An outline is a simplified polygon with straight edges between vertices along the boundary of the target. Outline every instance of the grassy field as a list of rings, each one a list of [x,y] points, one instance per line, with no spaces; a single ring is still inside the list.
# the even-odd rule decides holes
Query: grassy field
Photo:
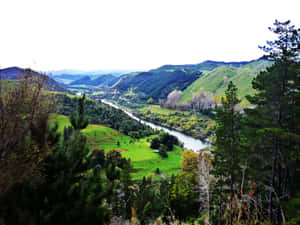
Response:
[[[87,136],[89,149],[91,149],[94,147],[103,148],[106,152],[111,149],[116,149],[121,150],[122,156],[128,159],[131,159],[132,164],[134,169],[134,173],[132,175],[133,179],[141,179],[150,173],[154,173],[158,167],[161,173],[166,173],[170,176],[178,173],[180,166],[181,155],[183,151],[182,149],[176,146],[171,152],[168,152],[168,158],[163,158],[158,154],[153,152],[153,149],[150,148],[150,142],[151,137],[136,140],[117,131],[113,129],[103,126],[90,124],[86,129],[82,130],[82,133]],[[51,118],[51,123],[58,122],[59,128],[58,127],[59,133],[63,131],[64,126],[70,126],[68,118],[62,115],[54,114]]]

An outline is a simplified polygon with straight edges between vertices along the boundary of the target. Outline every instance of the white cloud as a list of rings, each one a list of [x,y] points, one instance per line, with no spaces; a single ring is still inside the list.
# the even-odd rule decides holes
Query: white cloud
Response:
[[[49,0],[19,0],[0,0],[1,11],[0,16],[0,67],[13,66],[32,67],[39,70],[61,69],[65,68],[82,69],[150,69],[165,64],[197,63],[207,59],[230,61],[249,60],[259,57],[263,53],[256,47],[272,37],[267,27],[272,25],[275,19],[284,20],[291,19],[294,24],[299,27],[300,23],[299,4],[297,0],[287,0],[283,2],[278,0],[254,0],[250,1],[230,0],[212,0],[208,1],[200,0],[113,0],[83,1]]]

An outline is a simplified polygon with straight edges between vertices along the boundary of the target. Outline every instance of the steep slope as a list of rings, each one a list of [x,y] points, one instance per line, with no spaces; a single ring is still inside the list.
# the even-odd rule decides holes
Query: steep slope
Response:
[[[169,93],[175,89],[183,90],[193,82],[201,76],[202,72],[191,70],[184,69],[180,70],[170,71],[161,70],[149,72],[145,72],[137,73],[130,74],[121,78],[117,84],[113,86],[117,90],[122,93],[129,91],[134,93],[141,100],[145,100],[151,97],[155,100],[157,100],[160,98],[166,98]]]
[[[201,90],[213,93],[213,95],[218,97],[223,96],[229,81],[233,81],[235,85],[239,88],[239,96],[242,100],[242,105],[248,104],[245,98],[245,95],[254,93],[251,83],[253,78],[261,71],[270,66],[272,62],[264,60],[257,60],[239,67],[234,67],[230,65],[221,66],[214,69],[215,70],[205,72],[204,75],[199,78],[188,87],[184,91],[181,99],[181,103],[188,103],[192,99],[193,95],[197,93]]]
[[[65,87],[62,85],[61,85],[51,78],[43,74],[41,74],[37,72],[30,69],[24,69],[17,67],[8,67],[10,68],[1,69],[0,71],[0,75],[1,79],[17,80],[25,76],[25,74],[29,74],[33,76],[37,76],[46,77],[47,79],[45,86],[46,89],[53,91],[60,91],[62,92],[67,91]]]

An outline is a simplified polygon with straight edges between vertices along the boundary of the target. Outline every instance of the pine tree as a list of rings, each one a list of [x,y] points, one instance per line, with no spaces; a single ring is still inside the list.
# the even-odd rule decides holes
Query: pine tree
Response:
[[[285,221],[283,210],[277,205],[281,200],[288,199],[289,193],[288,187],[291,179],[291,172],[289,168],[290,161],[299,157],[299,139],[300,131],[299,127],[300,123],[297,113],[299,113],[299,88],[299,64],[300,30],[290,25],[290,21],[280,22],[276,20],[274,24],[275,28],[268,28],[273,32],[278,35],[278,39],[267,42],[268,46],[260,47],[268,54],[264,57],[274,61],[273,65],[265,71],[261,72],[252,82],[253,88],[257,91],[255,95],[247,98],[254,108],[245,110],[247,117],[247,134],[252,151],[251,166],[254,169],[252,173],[256,180],[260,182],[260,187],[261,191],[265,190],[264,195],[267,202],[268,214],[268,220],[275,224]]]
[[[217,114],[216,143],[216,148],[213,153],[214,153],[214,157],[213,164],[214,168],[212,172],[217,178],[217,184],[216,184],[219,196],[219,201],[217,204],[219,205],[219,209],[217,210],[219,214],[219,222],[222,216],[224,207],[224,199],[226,199],[227,195],[221,196],[222,191],[230,195],[229,206],[230,211],[229,214],[229,223],[232,224],[232,206],[233,196],[234,196],[236,187],[235,186],[237,179],[236,174],[239,169],[240,147],[240,123],[241,117],[240,113],[236,110],[236,106],[240,103],[240,101],[237,96],[237,89],[233,83],[234,82],[230,82],[225,93],[225,97],[222,98],[221,103],[222,103],[221,107],[216,107]]]
[[[71,114],[70,119],[70,121],[73,127],[76,131],[82,130],[82,129],[86,128],[89,122],[89,121],[85,114],[84,109],[85,94],[84,93],[82,97],[78,99],[77,112],[77,114]]]

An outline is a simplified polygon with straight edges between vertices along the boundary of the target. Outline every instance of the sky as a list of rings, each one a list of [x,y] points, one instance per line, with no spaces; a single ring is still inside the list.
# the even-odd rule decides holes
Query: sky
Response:
[[[276,19],[283,21],[290,19],[296,27],[300,27],[300,0],[93,0],[0,0],[0,68],[15,66],[30,68],[41,71],[68,69],[87,70],[120,69],[129,70],[148,70],[167,64],[190,64],[199,63],[205,60],[227,61],[245,61],[258,58],[264,54],[257,45],[264,45],[266,41],[274,39],[273,35],[268,29]]]

